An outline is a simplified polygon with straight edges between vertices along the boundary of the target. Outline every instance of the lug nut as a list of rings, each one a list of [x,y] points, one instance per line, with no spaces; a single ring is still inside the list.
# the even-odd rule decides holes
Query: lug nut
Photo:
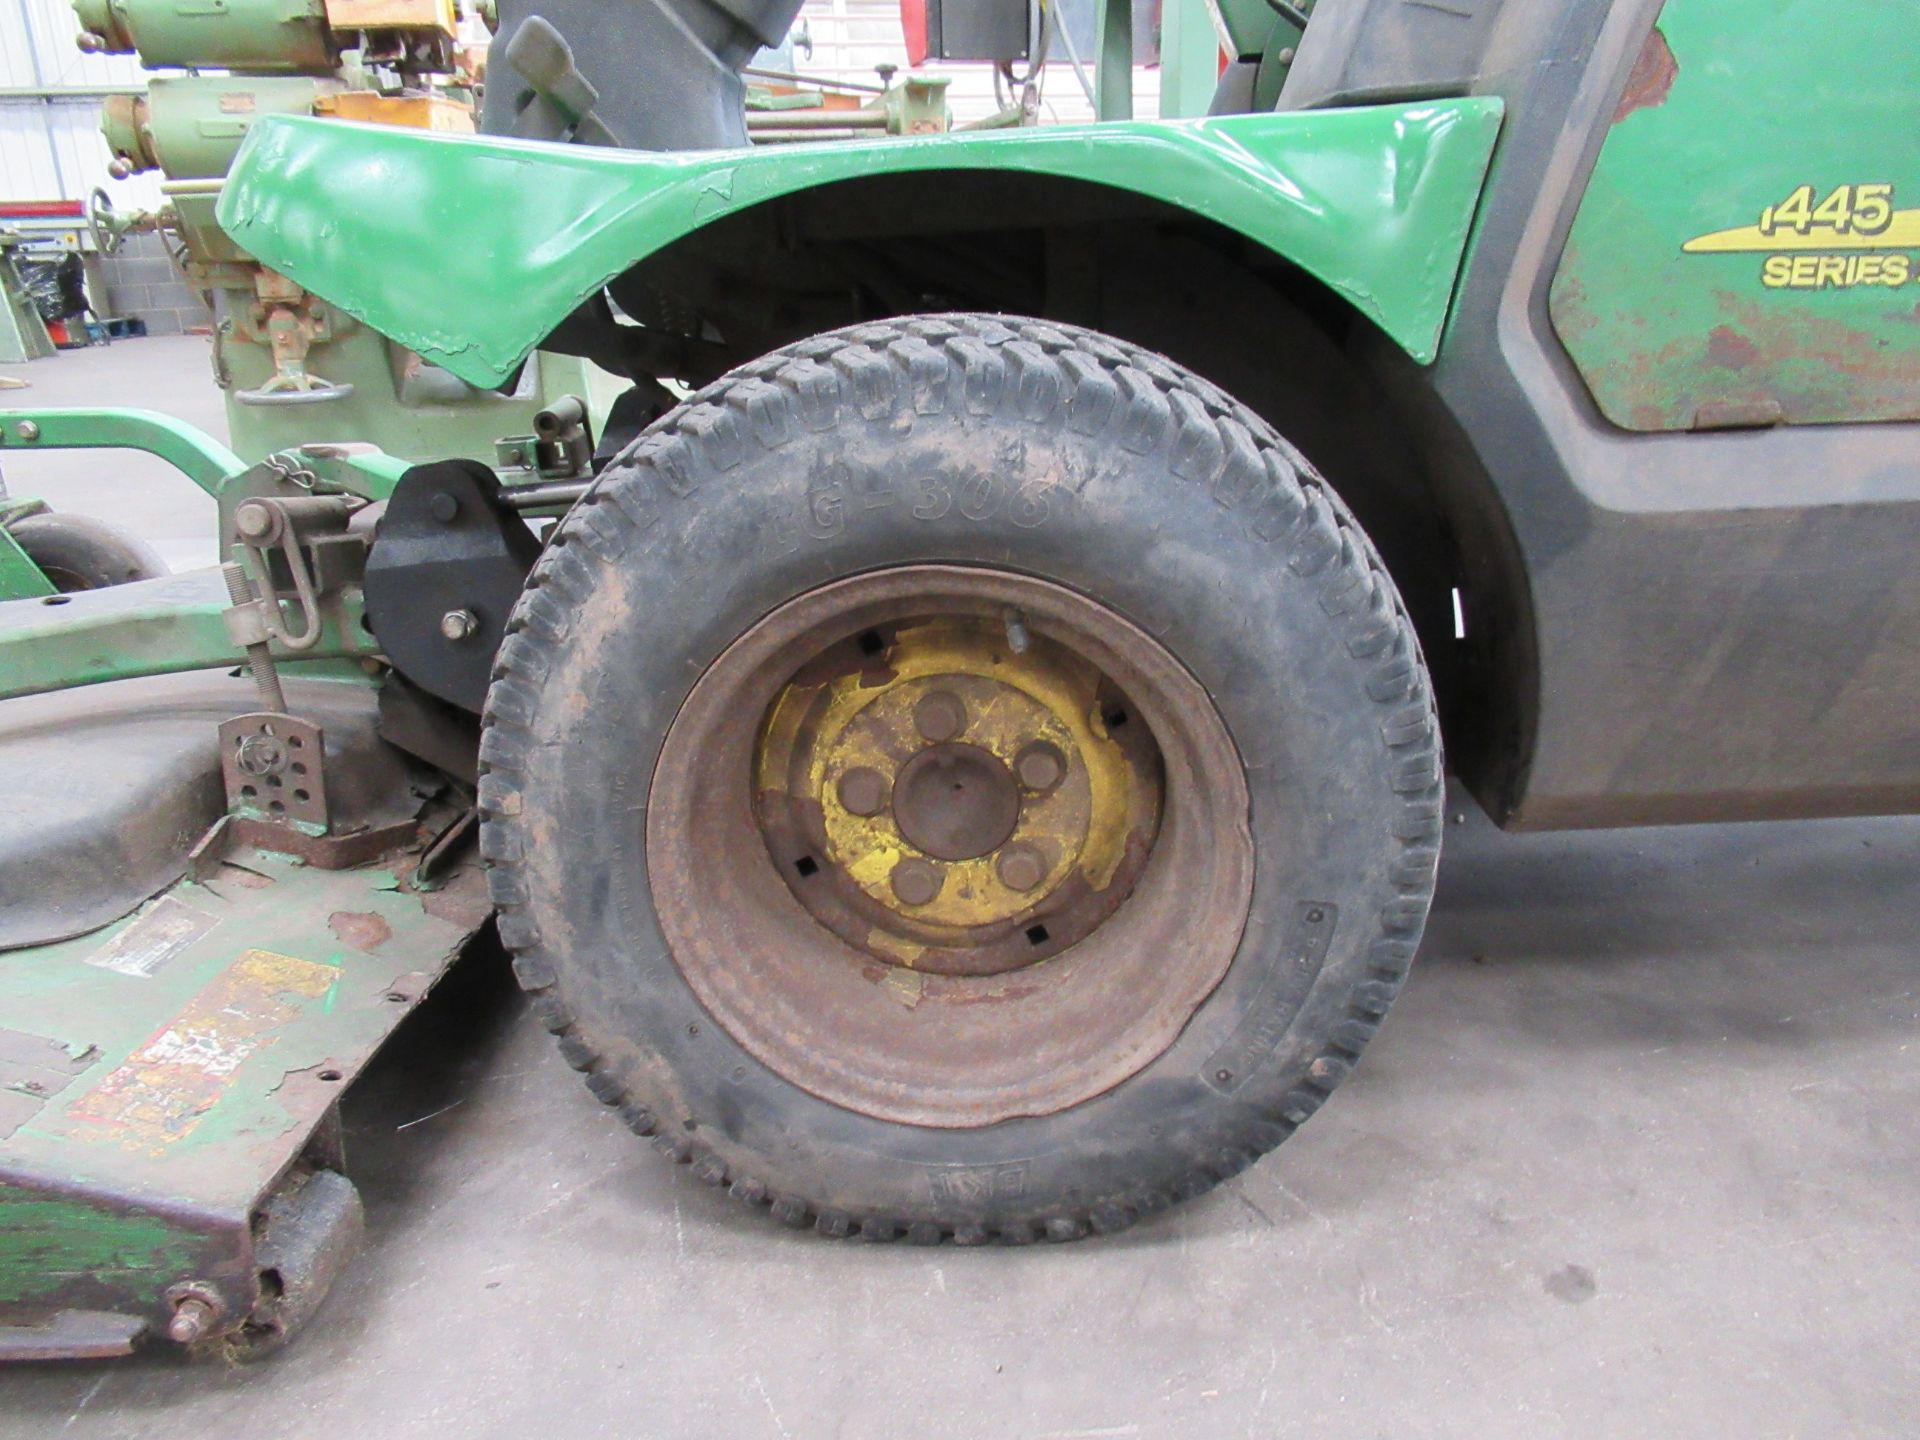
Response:
[[[214,1307],[204,1299],[191,1294],[180,1299],[169,1322],[167,1333],[170,1340],[183,1345],[189,1345],[201,1339],[209,1330],[215,1317]]]
[[[1042,855],[1034,847],[1024,844],[1014,844],[1006,847],[999,856],[995,870],[1002,883],[1012,890],[1026,892],[1038,886],[1045,877],[1048,867]]]
[[[890,879],[893,892],[902,903],[911,906],[921,906],[929,903],[938,895],[944,879],[943,872],[937,867],[923,860],[910,857],[898,862],[891,873]]]
[[[1009,608],[1003,615],[1004,627],[1010,650],[1016,655],[1023,655],[1028,650],[1031,638],[1024,614],[1019,609]]]
[[[1028,744],[1015,758],[1015,774],[1022,786],[1028,790],[1037,792],[1049,790],[1058,784],[1064,776],[1066,767],[1064,758],[1056,747],[1044,740]]]
[[[887,782],[880,772],[870,767],[856,767],[843,774],[838,785],[838,797],[843,807],[851,814],[864,817],[876,814],[885,806],[888,791]]]
[[[942,743],[952,740],[964,730],[967,722],[966,710],[959,697],[947,691],[933,691],[924,696],[917,704],[914,716],[916,729],[925,740],[934,743]]]
[[[440,632],[447,641],[459,642],[469,638],[478,631],[479,625],[478,619],[472,611],[463,608],[446,612],[442,617],[440,624]]]

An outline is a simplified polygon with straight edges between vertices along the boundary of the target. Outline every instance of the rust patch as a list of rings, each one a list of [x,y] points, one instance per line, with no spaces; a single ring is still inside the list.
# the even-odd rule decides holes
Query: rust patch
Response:
[[[1734,369],[1745,369],[1761,357],[1759,347],[1750,339],[1728,325],[1723,324],[1713,328],[1708,337],[1706,357],[1709,364]]]
[[[477,930],[494,912],[486,887],[484,872],[477,867],[464,867],[452,873],[437,889],[417,892],[417,897],[424,911],[430,916],[464,931]]]
[[[0,1140],[5,1138],[37,1112],[49,1097],[61,1091],[99,1057],[99,1048],[89,1045],[77,1054],[61,1041],[14,1030],[0,1029]]]
[[[1649,34],[1636,60],[1621,98],[1610,122],[1616,124],[1637,110],[1655,108],[1666,103],[1678,73],[1678,63],[1662,31],[1656,26]]]
[[[392,937],[392,930],[389,922],[377,913],[336,911],[329,916],[328,926],[334,935],[344,943],[363,952],[371,953]]]
[[[1916,419],[1916,358],[1911,351],[1887,348],[1872,332],[1842,318],[1778,313],[1764,303],[1727,290],[1715,290],[1714,301],[1724,320],[1707,333],[1683,335],[1656,349],[1630,352],[1586,376],[1608,417],[1634,430],[1652,432],[1710,426]]]
[[[232,861],[222,861],[212,879],[222,883],[231,883],[239,887],[249,889],[264,889],[276,883],[273,876]]]

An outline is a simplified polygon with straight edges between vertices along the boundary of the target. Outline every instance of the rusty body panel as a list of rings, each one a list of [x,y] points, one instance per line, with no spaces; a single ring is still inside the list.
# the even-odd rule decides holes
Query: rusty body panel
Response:
[[[0,982],[9,1029],[0,1033],[0,1317],[0,1359],[126,1352],[141,1332],[166,1332],[184,1286],[207,1298],[217,1317],[207,1339],[241,1346],[261,1340],[257,1310],[279,1296],[262,1291],[260,1249],[264,1208],[336,1168],[324,1131],[338,1098],[379,1045],[459,954],[485,911],[479,870],[471,866],[447,883],[470,893],[464,923],[434,917],[392,866],[326,872],[275,852],[241,846],[202,879],[187,879],[122,923],[73,940],[5,956]],[[180,907],[212,920],[189,944],[176,948],[165,920]],[[32,1044],[43,1052],[37,1059],[13,1058]],[[150,970],[126,956],[158,957]]]
[[[1549,293],[1553,324],[1606,418],[1626,430],[1653,431],[1920,419],[1920,171],[1910,139],[1920,119],[1920,31],[1883,6],[1828,7],[1778,0],[1744,6],[1738,24],[1708,0],[1668,0],[1629,77]]]
[[[450,805],[412,787],[407,770],[361,763],[335,787],[334,802],[372,817],[362,833],[388,837],[370,857],[295,854],[332,841],[294,828],[222,816],[191,849],[185,873],[119,919],[72,934],[55,912],[41,919],[42,936],[0,951],[0,1360],[124,1354],[144,1336],[164,1336],[198,1351],[245,1355],[274,1345],[313,1308],[355,1246],[361,1215],[338,1144],[336,1103],[367,1060],[459,955],[490,913],[478,864],[469,852],[444,868],[437,881],[413,884],[419,857]],[[214,706],[231,696],[217,677],[188,686],[171,679],[126,682],[123,725],[71,732],[68,767],[83,775],[103,748],[137,749],[133,736],[162,707]],[[295,692],[330,716],[330,730],[358,756],[374,697],[366,686],[306,683]],[[0,764],[19,758],[59,699],[9,701]],[[215,720],[207,716],[201,768],[218,777]],[[14,836],[7,863],[31,870],[42,864]],[[76,812],[75,823],[110,829],[114,818]]]

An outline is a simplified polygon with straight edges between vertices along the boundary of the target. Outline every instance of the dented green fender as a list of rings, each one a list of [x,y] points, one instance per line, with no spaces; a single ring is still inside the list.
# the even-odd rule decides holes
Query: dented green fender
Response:
[[[230,172],[218,206],[218,220],[237,243],[268,266],[475,385],[499,385],[578,303],[633,264],[725,215],[783,196],[851,179],[909,172],[1004,170],[1101,183],[1183,208],[1262,244],[1339,292],[1421,363],[1433,360],[1501,117],[1498,99],[1473,98],[1323,111],[959,133],[918,138],[713,152],[649,153],[546,144],[280,116],[258,120]]]

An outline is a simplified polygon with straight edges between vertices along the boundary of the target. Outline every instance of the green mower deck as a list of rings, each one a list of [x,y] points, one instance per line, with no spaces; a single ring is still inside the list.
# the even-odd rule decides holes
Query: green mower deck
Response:
[[[272,1346],[314,1309],[360,1234],[360,1201],[343,1171],[337,1102],[372,1054],[460,954],[488,914],[476,864],[445,866],[433,887],[411,883],[428,829],[363,866],[330,870],[234,837],[222,818],[183,857],[187,872],[124,918],[67,939],[7,951],[0,966],[0,1360],[98,1357],[127,1353],[144,1335],[235,1356]],[[89,714],[83,700],[100,689],[15,703],[37,709],[0,730],[0,794],[45,794],[32,744],[56,728],[65,746],[94,756],[103,789],[137,788],[155,761],[115,770],[115,756],[142,748],[128,727],[158,728],[188,764],[215,762],[215,721],[239,680],[186,676],[130,682],[115,719]],[[371,698],[336,682],[335,713]],[[83,821],[95,822],[113,802],[80,800]]]

